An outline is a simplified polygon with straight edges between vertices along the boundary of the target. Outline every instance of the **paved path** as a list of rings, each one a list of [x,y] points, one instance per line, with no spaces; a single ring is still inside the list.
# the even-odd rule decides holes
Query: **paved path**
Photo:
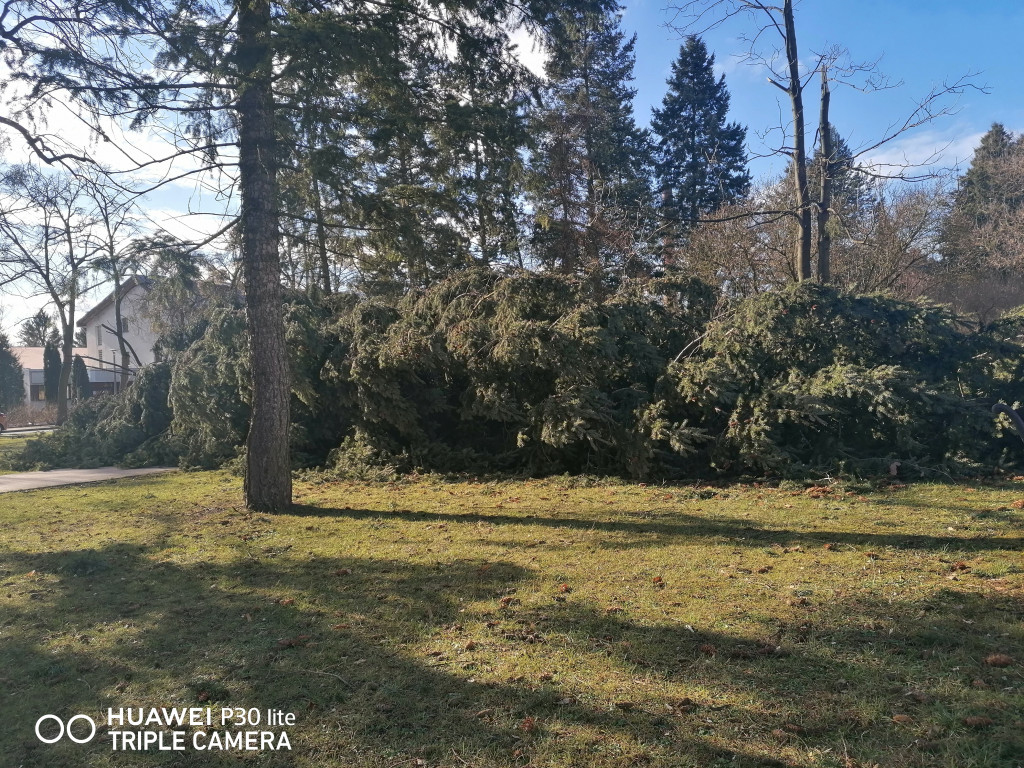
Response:
[[[0,475],[0,493],[67,485],[71,485],[174,471],[174,468],[164,467],[133,469],[123,469],[115,467],[104,467],[92,469],[63,469]]]

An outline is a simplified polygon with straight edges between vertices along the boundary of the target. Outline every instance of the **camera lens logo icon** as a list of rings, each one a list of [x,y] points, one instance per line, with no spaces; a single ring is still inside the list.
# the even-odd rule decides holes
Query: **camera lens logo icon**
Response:
[[[72,741],[79,744],[84,744],[92,740],[96,733],[96,724],[89,716],[81,714],[71,717],[66,723],[60,718],[52,714],[45,714],[38,719],[35,725],[35,732],[38,739],[43,743],[54,744],[66,735]],[[72,731],[73,725],[79,720],[87,722],[92,729],[86,738],[78,738]],[[41,725],[51,720],[56,723],[58,730],[56,736],[45,737],[41,731]],[[45,728],[48,732],[52,730],[52,726]]]

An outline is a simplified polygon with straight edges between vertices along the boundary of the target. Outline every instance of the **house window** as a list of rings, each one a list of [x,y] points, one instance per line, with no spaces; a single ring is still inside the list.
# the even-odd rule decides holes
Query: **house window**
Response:
[[[105,368],[104,361],[104,353],[102,349],[98,349],[99,368]],[[99,333],[99,328],[97,328],[97,332]]]
[[[97,348],[102,344],[103,340],[102,325],[97,325],[95,330],[96,340]],[[100,352],[100,356],[102,360],[102,352]]]

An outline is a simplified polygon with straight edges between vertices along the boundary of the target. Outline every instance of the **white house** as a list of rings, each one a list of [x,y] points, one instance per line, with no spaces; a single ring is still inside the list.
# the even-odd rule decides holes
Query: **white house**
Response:
[[[85,330],[87,347],[73,349],[73,356],[81,356],[86,363],[93,394],[115,393],[119,390],[123,368],[133,373],[143,366],[155,362],[157,358],[154,347],[158,339],[143,311],[145,298],[151,288],[151,281],[143,276],[133,276],[122,285],[121,302],[122,326],[128,351],[127,360],[122,360],[116,332],[114,293],[109,294],[79,320],[76,325]],[[23,370],[26,402],[34,411],[46,406],[44,382],[44,347],[11,347]]]
[[[82,356],[90,370],[115,372],[126,368],[133,371],[158,360],[154,348],[158,339],[144,313],[145,299],[151,288],[151,281],[143,276],[132,276],[121,286],[121,310],[123,334],[127,349],[126,359],[121,359],[121,352],[116,332],[115,307],[115,296],[113,291],[85,314],[76,324],[85,330],[87,347]],[[94,376],[89,377],[95,382]]]

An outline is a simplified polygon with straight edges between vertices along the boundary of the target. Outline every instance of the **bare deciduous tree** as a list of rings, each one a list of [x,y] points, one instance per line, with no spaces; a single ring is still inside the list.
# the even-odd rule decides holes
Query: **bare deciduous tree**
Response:
[[[0,180],[0,284],[20,283],[33,296],[44,296],[54,306],[61,337],[62,366],[57,397],[57,423],[64,423],[68,412],[68,387],[72,369],[76,314],[80,295],[84,292],[90,257],[88,242],[89,221],[84,183],[68,173],[45,173],[32,166],[19,166],[6,171]]]
[[[131,191],[112,185],[103,173],[91,168],[85,176],[85,194],[88,198],[92,221],[88,237],[92,270],[112,285],[114,326],[104,326],[104,330],[116,339],[119,351],[121,387],[128,385],[132,360],[136,367],[142,365],[137,352],[126,339],[126,323],[123,312],[124,287],[129,278],[140,270],[145,253],[134,247],[132,238],[139,233],[138,215],[135,209],[135,197]]]
[[[813,55],[813,64],[801,67],[793,0],[785,0],[781,6],[757,0],[687,0],[675,6],[676,14],[673,24],[683,32],[701,34],[735,17],[748,16],[753,24],[752,32],[744,36],[747,47],[744,57],[746,63],[765,68],[769,82],[787,94],[791,116],[790,124],[776,126],[763,132],[763,138],[778,132],[782,139],[767,153],[789,157],[792,177],[792,203],[785,211],[794,221],[794,272],[797,280],[817,279],[827,283],[832,277],[832,230],[830,220],[836,212],[832,200],[833,164],[832,127],[829,115],[833,83],[850,86],[862,91],[873,91],[897,86],[879,73],[874,63],[853,63],[843,48],[831,45]],[[945,83],[932,89],[905,118],[889,125],[878,139],[858,148],[853,159],[868,161],[874,152],[905,133],[953,111],[951,99],[973,85],[967,76],[950,84]],[[823,161],[817,190],[810,189],[805,91],[817,74],[821,79],[818,126],[819,158]],[[882,166],[874,163],[869,172],[877,177],[916,180],[932,178],[934,174],[911,172],[911,163]],[[814,237],[812,221],[817,223],[817,269],[813,271],[812,248]]]

